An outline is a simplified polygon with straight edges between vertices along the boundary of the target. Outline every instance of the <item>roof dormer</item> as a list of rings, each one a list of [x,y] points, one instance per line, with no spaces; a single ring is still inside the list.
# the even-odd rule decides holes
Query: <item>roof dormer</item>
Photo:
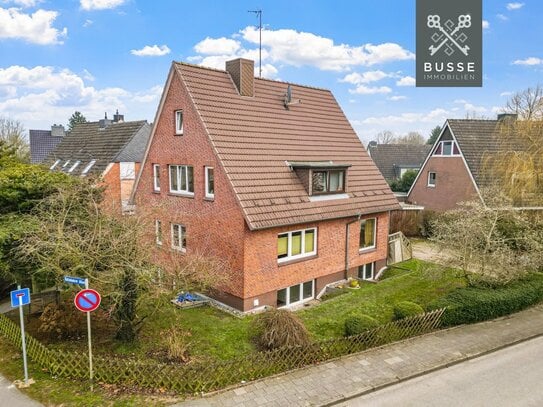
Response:
[[[305,161],[287,161],[287,165],[294,171],[304,186],[309,196],[338,195],[347,193],[347,171],[351,164],[341,164],[330,161],[317,161],[313,162]]]

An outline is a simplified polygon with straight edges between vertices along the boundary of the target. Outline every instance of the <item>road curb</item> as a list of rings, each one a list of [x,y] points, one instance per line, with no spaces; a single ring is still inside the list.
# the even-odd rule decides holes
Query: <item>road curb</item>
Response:
[[[400,378],[399,377],[386,383],[363,390],[362,391],[346,395],[336,400],[319,405],[319,407],[325,407],[334,406],[340,403],[354,399],[386,388],[394,385],[426,375],[461,363],[487,355],[515,345],[535,339],[539,337],[543,337],[543,333],[539,333],[510,342],[475,354],[462,356],[455,360],[439,365],[433,367],[424,371],[419,372]]]

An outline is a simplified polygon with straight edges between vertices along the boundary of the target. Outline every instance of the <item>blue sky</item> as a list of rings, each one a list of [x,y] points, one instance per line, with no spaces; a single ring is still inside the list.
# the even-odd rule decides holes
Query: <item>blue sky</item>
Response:
[[[493,118],[512,93],[543,82],[543,2],[534,0],[515,1],[485,0],[483,14],[484,83],[482,88],[414,88],[415,64],[415,0],[351,1],[219,1],[67,0],[0,0],[0,115],[20,120],[26,128],[47,128],[53,123],[66,123],[73,110],[79,110],[90,120],[98,120],[107,111],[111,116],[117,108],[129,120],[144,119],[153,120],[171,60],[187,61],[222,68],[225,60],[240,56],[258,59],[258,38],[256,16],[246,11],[261,8],[263,12],[263,64],[265,77],[331,89],[363,142],[370,141],[379,131],[390,130],[401,135],[414,130],[427,135],[432,127],[443,124],[445,118],[463,118],[468,114]]]

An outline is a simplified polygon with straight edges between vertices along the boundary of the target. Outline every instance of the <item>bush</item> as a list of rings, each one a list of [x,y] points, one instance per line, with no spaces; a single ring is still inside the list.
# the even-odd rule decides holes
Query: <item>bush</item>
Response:
[[[495,318],[522,310],[543,300],[543,274],[532,274],[526,278],[511,283],[506,286],[493,289],[478,287],[457,288],[446,296],[431,303],[430,308],[434,309],[447,307],[442,319],[443,326],[452,326],[461,324],[478,322]]]
[[[368,330],[375,328],[379,326],[379,322],[375,319],[367,315],[355,315],[347,318],[344,323],[344,332],[345,336],[358,335]]]
[[[259,350],[269,350],[287,346],[302,346],[309,345],[311,342],[308,331],[301,320],[294,314],[286,310],[273,309],[256,316],[249,327],[249,335],[252,341]]]
[[[425,238],[429,238],[433,236],[434,228],[434,224],[436,219],[438,215],[434,211],[428,210],[423,210],[421,216],[420,235]]]
[[[393,309],[394,319],[398,320],[424,313],[424,309],[418,304],[413,302],[407,301],[403,301],[395,304]]]
[[[80,338],[86,330],[85,318],[84,314],[76,309],[71,301],[66,301],[58,305],[53,303],[46,306],[39,319],[39,323],[38,332],[50,340],[55,340],[74,338]]]
[[[189,349],[190,345],[189,338],[191,337],[191,333],[187,331],[181,330],[175,327],[172,327],[161,332],[161,334],[166,352],[166,359],[171,362],[186,363],[189,359]]]

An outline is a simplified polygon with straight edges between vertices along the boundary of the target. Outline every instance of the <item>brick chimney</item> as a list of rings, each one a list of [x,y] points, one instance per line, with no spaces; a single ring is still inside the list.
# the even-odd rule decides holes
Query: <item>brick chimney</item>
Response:
[[[229,73],[241,96],[254,96],[254,61],[248,59],[239,58],[228,62],[227,60],[225,69]]]

